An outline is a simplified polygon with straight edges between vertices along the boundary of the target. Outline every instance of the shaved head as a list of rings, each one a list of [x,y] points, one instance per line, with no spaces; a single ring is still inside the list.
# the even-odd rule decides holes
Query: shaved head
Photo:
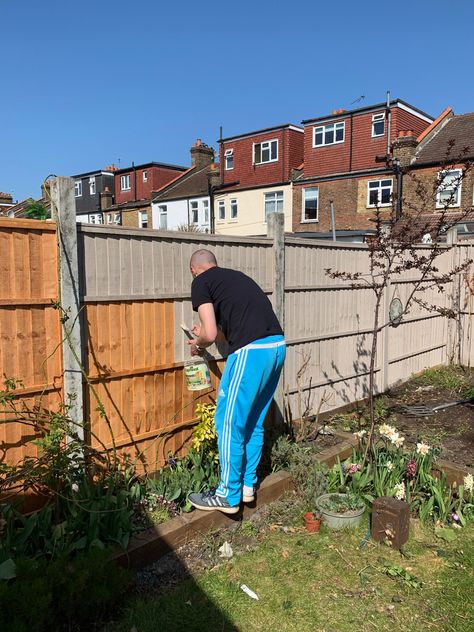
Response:
[[[212,267],[217,267],[217,261],[215,255],[210,251],[206,249],[199,249],[192,254],[190,261],[190,265],[191,273],[195,276],[204,271]]]

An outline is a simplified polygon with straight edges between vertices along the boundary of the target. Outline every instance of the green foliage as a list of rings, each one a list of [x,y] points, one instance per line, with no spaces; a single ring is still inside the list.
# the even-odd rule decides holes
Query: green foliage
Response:
[[[406,585],[412,588],[417,589],[422,587],[422,582],[413,575],[408,571],[400,566],[395,564],[385,564],[384,568],[384,572],[390,577],[396,579],[402,580]]]
[[[219,467],[212,454],[197,450],[192,448],[185,457],[179,459],[170,457],[166,466],[160,470],[155,479],[148,479],[147,484],[148,491],[162,497],[168,501],[173,502],[185,511],[189,511],[191,507],[187,499],[188,495],[193,492],[201,492],[217,486],[219,482]]]
[[[43,204],[30,198],[27,203],[25,207],[25,216],[30,219],[46,220],[51,216]]]
[[[370,452],[370,459],[367,463],[364,458],[366,445],[365,436],[361,437],[357,448],[353,450],[352,456],[343,463],[338,461],[328,474],[329,489],[334,492],[353,492],[371,503],[376,498],[382,496],[394,496],[409,503],[412,513],[418,516],[422,522],[431,521],[444,524],[456,522],[465,525],[468,520],[474,517],[474,498],[471,482],[468,489],[462,486],[454,490],[447,482],[445,474],[434,469],[434,461],[441,451],[437,448],[420,442],[408,452],[403,449],[404,438],[391,426],[385,424],[379,427],[379,435]]]
[[[198,403],[196,406],[196,417],[200,420],[193,433],[191,447],[198,452],[203,451],[218,464],[219,460],[217,442],[217,431],[216,433],[214,418],[216,406],[212,404]]]
[[[78,630],[89,629],[104,618],[110,612],[126,589],[130,581],[128,573],[108,560],[108,553],[94,550],[86,553],[81,553],[72,558],[60,557],[53,561],[19,558],[16,565],[17,569],[16,577],[9,581],[0,581],[0,629],[4,632],[49,632],[53,630]]]
[[[468,376],[465,369],[461,366],[457,365],[450,365],[446,366],[440,367],[425,370],[422,374],[412,379],[412,383],[423,386],[432,386],[437,389],[444,390],[450,390],[459,392],[470,387]]]
[[[348,512],[357,510],[365,507],[365,503],[360,497],[353,493],[348,493],[342,494],[338,493],[328,494],[327,498],[323,498],[319,503],[319,508],[332,512],[342,514]]]
[[[272,468],[274,472],[281,469],[287,469],[292,476],[297,486],[299,492],[305,499],[309,509],[313,510],[314,506],[314,498],[324,494],[328,489],[328,484],[326,476],[326,468],[320,464],[310,446],[304,446],[298,443],[292,441],[287,437],[280,437],[276,442],[272,450]]]

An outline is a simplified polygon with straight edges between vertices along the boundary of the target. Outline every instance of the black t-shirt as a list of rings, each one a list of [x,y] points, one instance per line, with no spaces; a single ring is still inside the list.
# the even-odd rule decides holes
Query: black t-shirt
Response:
[[[284,334],[272,307],[271,302],[256,282],[242,272],[219,267],[212,267],[194,278],[191,287],[191,293],[193,310],[197,311],[199,306],[206,303],[213,303],[217,324],[224,334],[229,344],[229,354],[257,339],[273,335]]]

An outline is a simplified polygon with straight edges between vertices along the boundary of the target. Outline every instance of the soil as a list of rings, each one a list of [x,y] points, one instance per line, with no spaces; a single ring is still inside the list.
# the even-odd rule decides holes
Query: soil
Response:
[[[462,466],[474,467],[474,403],[454,406],[427,416],[411,416],[404,411],[404,407],[421,406],[429,408],[464,399],[474,394],[474,371],[466,369],[462,386],[455,388],[441,387],[435,384],[426,384],[427,380],[417,378],[398,387],[382,396],[387,414],[383,421],[395,426],[406,439],[405,445],[412,446],[421,440],[431,445],[441,447],[440,459],[448,460]],[[339,428],[353,432],[359,428],[366,428],[368,423],[363,420],[368,416],[361,411],[342,415],[336,415],[331,422]]]
[[[152,564],[138,571],[136,577],[136,589],[139,594],[160,594],[168,592],[183,581],[198,576],[205,570],[215,568],[227,562],[227,558],[222,558],[219,549],[226,541],[232,546],[233,557],[246,552],[256,549],[265,536],[265,529],[298,531],[296,527],[286,527],[279,524],[269,525],[269,511],[268,506],[262,506],[244,523],[237,522],[233,527],[212,531],[167,554]]]

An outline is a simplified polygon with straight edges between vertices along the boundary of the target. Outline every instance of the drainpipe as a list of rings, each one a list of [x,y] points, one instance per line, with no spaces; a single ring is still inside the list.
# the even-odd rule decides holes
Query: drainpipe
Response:
[[[132,167],[134,175],[134,201],[137,201],[137,187],[136,189],[137,183],[136,170],[133,160],[132,162]]]
[[[220,184],[223,185],[224,179],[224,165],[223,144],[223,129],[221,125],[220,127],[219,144],[219,151],[220,157],[219,155],[220,167]]]
[[[390,97],[390,91],[387,91],[386,111],[387,113],[387,148],[386,152],[388,156],[390,154],[391,144],[390,138],[391,134],[391,120]]]
[[[350,134],[350,146],[349,165],[349,172],[353,171],[352,170],[352,164],[353,144],[353,115],[351,112],[350,117],[350,127],[351,125]]]

